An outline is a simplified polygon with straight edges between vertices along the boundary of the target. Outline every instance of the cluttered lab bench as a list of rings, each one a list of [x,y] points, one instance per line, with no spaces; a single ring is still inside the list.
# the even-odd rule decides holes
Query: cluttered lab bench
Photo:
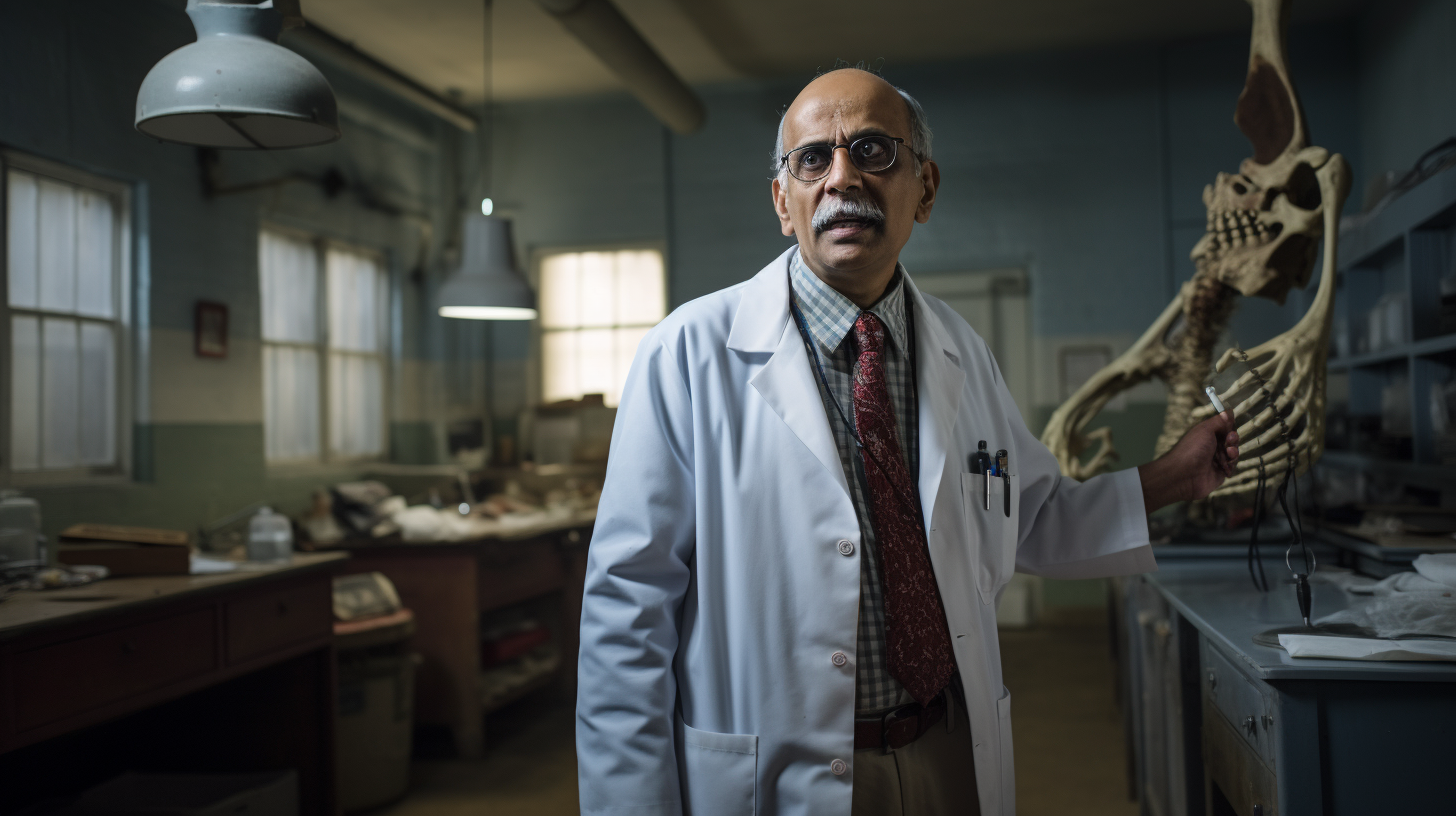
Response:
[[[344,554],[301,554],[287,562],[213,574],[122,577],[77,587],[12,593],[0,607],[0,789],[5,792],[0,813],[80,790],[124,771],[270,771],[280,767],[295,769],[300,813],[336,813],[334,734],[334,656],[330,581],[345,558]]]
[[[411,648],[419,657],[415,680],[416,752],[475,758],[484,753],[488,715],[535,692],[568,694],[573,684],[587,548],[595,519],[601,468],[564,466],[533,471],[473,472],[454,495],[448,489],[454,479],[438,480],[447,469],[397,467],[377,473],[376,480],[334,488],[331,518],[340,516],[338,504],[351,494],[366,520],[355,533],[317,546],[350,553],[345,573],[380,573],[389,579],[403,606],[413,611],[415,630]],[[388,504],[405,495],[431,498],[436,507],[419,503],[391,511]],[[455,516],[455,501],[464,501],[471,513]],[[370,526],[372,519],[389,519],[384,528]],[[361,496],[371,485],[380,490],[373,496]]]
[[[1276,816],[1398,814],[1409,816],[1456,813],[1449,781],[1456,721],[1456,663],[1293,658],[1282,649],[1256,645],[1254,635],[1301,620],[1281,545],[1263,547],[1263,565],[1271,585],[1269,593],[1254,588],[1245,545],[1173,545],[1155,547],[1159,571],[1116,581],[1112,589],[1112,626],[1129,752],[1129,788],[1144,813],[1162,816]],[[1332,583],[1313,584],[1313,618],[1317,619],[1362,602]],[[1322,563],[1355,563],[1360,552],[1325,540],[1317,544]]]

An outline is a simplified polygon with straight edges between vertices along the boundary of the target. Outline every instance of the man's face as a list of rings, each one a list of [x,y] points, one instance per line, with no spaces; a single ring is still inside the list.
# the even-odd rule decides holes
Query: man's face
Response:
[[[847,145],[864,136],[878,135],[903,138],[894,165],[880,172],[863,172],[854,165],[847,149],[835,150],[827,175],[813,182],[802,182],[786,171],[779,174],[772,184],[774,204],[785,236],[796,236],[804,259],[816,273],[845,278],[878,273],[892,267],[912,231],[913,221],[927,222],[940,176],[933,162],[919,163],[910,149],[910,116],[905,102],[889,83],[865,71],[842,69],[821,76],[808,85],[789,108],[784,119],[784,151],[814,144]]]

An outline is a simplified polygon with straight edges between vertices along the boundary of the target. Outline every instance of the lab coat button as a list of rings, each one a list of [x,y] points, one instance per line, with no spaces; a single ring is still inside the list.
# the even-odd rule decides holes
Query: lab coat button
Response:
[[[842,539],[837,543],[838,551],[845,556],[849,556],[853,554],[854,550],[854,546],[852,542],[847,539]]]
[[[848,768],[847,764],[841,759],[835,758],[830,764],[831,773],[837,776],[843,775],[847,772]]]
[[[837,667],[841,667],[847,664],[848,660],[847,655],[841,651],[836,651],[831,656],[831,663]]]

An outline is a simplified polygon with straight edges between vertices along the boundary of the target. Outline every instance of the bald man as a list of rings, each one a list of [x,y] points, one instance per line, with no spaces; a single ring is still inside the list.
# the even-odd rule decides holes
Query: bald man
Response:
[[[1221,414],[1195,427],[1163,459],[1080,483],[1062,478],[1053,457],[1025,427],[986,344],[962,318],[916,288],[898,258],[916,223],[929,221],[940,181],[924,111],[914,99],[870,72],[846,68],[821,75],[803,89],[781,119],[773,163],[772,200],[784,234],[796,243],[749,281],[681,306],[641,341],[617,415],[607,476],[590,551],[581,627],[576,740],[583,814],[1011,814],[1015,811],[1009,693],[1002,683],[995,619],[996,601],[1014,570],[1068,579],[1153,571],[1145,514],[1168,503],[1207,496],[1228,474],[1239,453],[1229,416]]]

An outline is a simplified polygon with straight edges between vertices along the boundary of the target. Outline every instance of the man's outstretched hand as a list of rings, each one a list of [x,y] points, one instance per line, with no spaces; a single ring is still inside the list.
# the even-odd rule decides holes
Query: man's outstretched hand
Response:
[[[1146,510],[1149,514],[1174,502],[1203,499],[1230,477],[1238,457],[1238,437],[1231,412],[1225,411],[1202,422],[1190,429],[1166,454],[1154,461],[1138,467]]]

